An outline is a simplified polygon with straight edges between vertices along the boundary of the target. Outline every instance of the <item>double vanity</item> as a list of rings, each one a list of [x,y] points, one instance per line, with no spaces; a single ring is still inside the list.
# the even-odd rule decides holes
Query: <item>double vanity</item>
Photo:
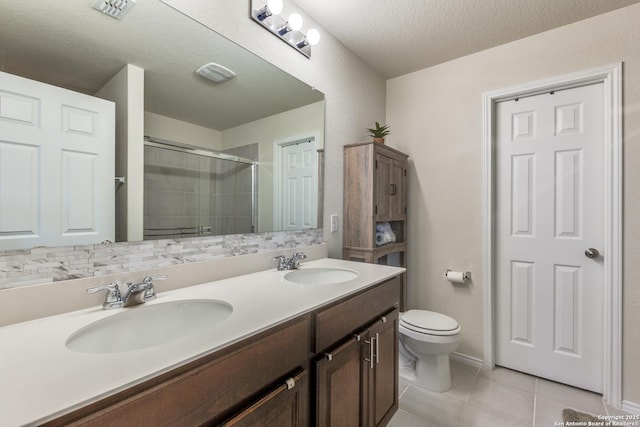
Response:
[[[272,269],[160,293],[144,304],[104,311],[100,306],[7,326],[0,329],[2,425],[10,426],[33,425],[179,425],[227,425],[252,426],[258,423],[282,426],[333,425],[385,425],[397,408],[398,312],[401,268],[323,258],[302,263],[300,269],[280,271]]]

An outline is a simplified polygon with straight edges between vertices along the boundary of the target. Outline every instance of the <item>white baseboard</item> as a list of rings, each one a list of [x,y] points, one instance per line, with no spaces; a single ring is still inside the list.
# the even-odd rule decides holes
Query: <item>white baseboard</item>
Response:
[[[484,364],[483,365],[483,360],[478,358],[467,355],[460,353],[454,352],[450,354],[450,359],[478,368],[483,368]]]
[[[622,402],[622,407],[621,409],[626,412],[633,414],[640,415],[640,404],[638,403],[637,403],[624,400]]]

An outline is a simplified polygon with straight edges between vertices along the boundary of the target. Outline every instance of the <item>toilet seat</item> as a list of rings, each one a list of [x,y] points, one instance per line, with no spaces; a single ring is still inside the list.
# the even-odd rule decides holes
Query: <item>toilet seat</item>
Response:
[[[450,317],[440,313],[424,310],[410,310],[400,315],[400,325],[407,329],[417,333],[440,336],[448,336],[458,334],[461,328],[457,321]]]

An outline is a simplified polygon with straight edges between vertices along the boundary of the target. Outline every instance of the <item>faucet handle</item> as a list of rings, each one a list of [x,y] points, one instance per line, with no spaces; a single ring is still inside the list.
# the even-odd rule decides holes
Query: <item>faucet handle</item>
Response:
[[[159,276],[146,276],[144,277],[142,282],[145,283],[152,283],[152,281],[157,280],[166,280],[168,277],[168,275],[161,275]]]
[[[153,280],[166,280],[168,277],[168,275],[162,275],[158,276],[145,276],[141,282],[146,285],[144,296],[144,301],[150,301],[156,299],[155,288],[154,290]]]
[[[90,294],[105,290],[106,292],[105,300],[103,304],[103,309],[108,309],[117,308],[121,307],[123,303],[122,298],[119,287],[119,282],[116,281],[109,284],[99,286],[86,289],[86,292]]]
[[[301,252],[297,252],[293,254],[291,259],[293,263],[293,267],[294,269],[298,269],[300,265],[300,261],[307,258],[306,254],[305,254]]]
[[[277,270],[279,270],[280,271],[285,269],[286,267],[286,257],[283,255],[278,255],[280,256],[275,256],[273,257],[273,261],[277,261],[278,263]]]

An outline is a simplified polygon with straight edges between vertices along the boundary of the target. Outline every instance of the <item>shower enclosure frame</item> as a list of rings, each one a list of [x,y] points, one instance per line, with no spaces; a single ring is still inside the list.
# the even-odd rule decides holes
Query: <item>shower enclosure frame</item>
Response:
[[[235,162],[250,165],[251,169],[251,232],[255,234],[257,226],[257,203],[256,199],[257,181],[257,170],[258,162],[254,160],[243,157],[220,152],[215,150],[211,150],[203,147],[198,147],[187,144],[149,136],[144,136],[144,146],[152,147],[156,148],[169,150],[186,154],[190,154],[210,158]]]

